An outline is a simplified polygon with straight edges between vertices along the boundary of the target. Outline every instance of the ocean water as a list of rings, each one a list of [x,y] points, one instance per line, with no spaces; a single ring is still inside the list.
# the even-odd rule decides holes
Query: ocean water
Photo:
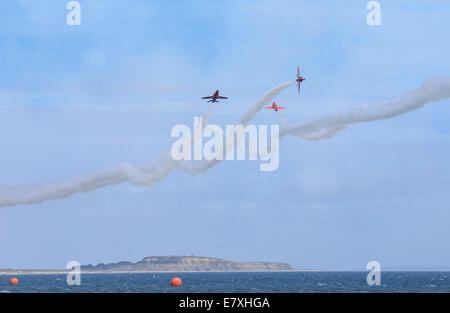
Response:
[[[398,293],[417,292],[421,293],[434,292],[450,292],[450,272],[381,272],[381,286],[368,286],[366,282],[367,272],[275,272],[217,273],[206,272],[202,273],[150,273],[128,274],[81,274],[81,286],[67,286],[66,281],[66,276],[57,274],[51,275],[15,275],[19,280],[19,285],[9,285],[10,275],[0,275],[0,292],[27,292],[32,293],[39,292],[50,293],[73,292],[117,292],[121,293],[134,292],[142,293],[153,292],[247,292],[298,292],[317,293],[340,292],[394,292]],[[170,280],[174,277],[182,277],[183,283],[181,287],[170,287]]]

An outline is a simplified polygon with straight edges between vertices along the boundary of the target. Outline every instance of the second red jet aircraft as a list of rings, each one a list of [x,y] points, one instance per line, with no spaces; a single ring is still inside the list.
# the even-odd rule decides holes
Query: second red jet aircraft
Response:
[[[273,102],[272,106],[266,107],[264,108],[267,109],[271,109],[275,111],[277,111],[281,109],[285,109],[285,107],[281,107],[277,106],[276,102]]]

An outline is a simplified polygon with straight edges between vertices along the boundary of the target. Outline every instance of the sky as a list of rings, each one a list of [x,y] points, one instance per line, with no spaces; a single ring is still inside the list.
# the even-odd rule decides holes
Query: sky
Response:
[[[169,133],[175,124],[193,125],[193,117],[205,114],[209,106],[198,99],[218,89],[231,99],[214,105],[210,120],[221,125],[234,122],[265,92],[280,83],[294,79],[297,64],[306,78],[299,97],[294,84],[274,99],[287,109],[282,114],[292,121],[400,96],[429,80],[450,75],[449,1],[381,1],[381,26],[370,26],[366,24],[367,1],[213,1],[81,1],[81,26],[68,26],[66,1],[1,1],[0,15],[0,191],[17,186],[34,186],[81,176],[126,162],[139,166],[154,159],[174,142]],[[295,137],[282,138],[278,171],[259,172],[259,161],[230,161],[221,163],[203,175],[193,176],[177,170],[153,187],[136,187],[126,183],[39,204],[0,208],[0,268],[64,268],[69,261],[91,264],[138,260],[151,255],[194,255],[224,258],[237,261],[284,261],[296,268],[345,269],[364,268],[369,261],[378,260],[382,266],[450,266],[450,241],[450,100],[445,100],[396,118],[351,126],[328,141],[308,142]],[[279,124],[276,114],[264,109],[252,123],[259,124]]]

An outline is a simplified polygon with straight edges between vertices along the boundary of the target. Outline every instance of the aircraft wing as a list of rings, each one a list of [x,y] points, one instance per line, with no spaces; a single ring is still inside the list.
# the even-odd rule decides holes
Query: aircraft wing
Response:
[[[221,99],[228,99],[228,97],[221,96],[217,96],[216,98]]]
[[[212,99],[215,97],[211,96],[206,96],[204,97],[200,98],[202,99]]]

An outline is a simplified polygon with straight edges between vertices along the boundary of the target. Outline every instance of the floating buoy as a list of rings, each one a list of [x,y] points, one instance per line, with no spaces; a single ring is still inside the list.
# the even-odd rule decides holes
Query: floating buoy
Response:
[[[180,287],[182,283],[182,282],[181,278],[177,277],[174,278],[173,277],[170,283],[172,287]]]
[[[14,285],[18,284],[18,279],[14,277],[15,278],[11,278],[9,282],[9,284]]]

